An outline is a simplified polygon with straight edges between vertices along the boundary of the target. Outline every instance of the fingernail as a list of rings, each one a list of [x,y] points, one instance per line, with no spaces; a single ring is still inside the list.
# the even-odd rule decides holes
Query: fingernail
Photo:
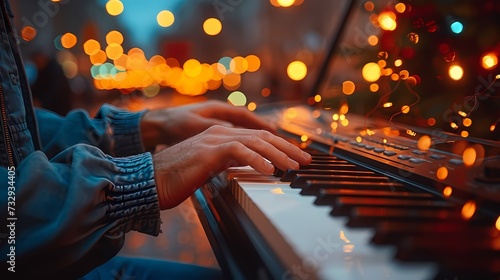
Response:
[[[305,160],[309,161],[311,159],[311,155],[305,152],[302,152],[302,155]]]
[[[288,159],[289,165],[291,169],[299,169],[300,167],[299,163],[298,163],[295,161],[291,159]]]

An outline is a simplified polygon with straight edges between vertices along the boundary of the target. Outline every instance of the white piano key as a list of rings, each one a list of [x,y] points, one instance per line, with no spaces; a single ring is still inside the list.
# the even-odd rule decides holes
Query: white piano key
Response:
[[[314,205],[315,196],[303,196],[299,194],[300,190],[290,188],[288,183],[280,182],[278,178],[260,175],[246,166],[242,168],[233,168],[228,171],[228,177],[235,178],[236,184],[231,184],[232,191],[244,210],[288,269],[281,279],[368,279],[372,280],[381,279],[430,279],[437,274],[437,267],[429,263],[410,264],[397,262],[393,257],[395,252],[390,246],[377,246],[369,243],[374,232],[370,229],[355,229],[345,226],[346,218],[330,216],[331,207]]]

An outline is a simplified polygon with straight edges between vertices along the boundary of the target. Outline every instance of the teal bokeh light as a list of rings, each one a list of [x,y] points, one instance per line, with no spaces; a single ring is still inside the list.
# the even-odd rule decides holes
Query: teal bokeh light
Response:
[[[455,34],[459,34],[463,31],[464,27],[462,23],[458,21],[456,21],[452,23],[450,27],[453,33],[454,32]]]

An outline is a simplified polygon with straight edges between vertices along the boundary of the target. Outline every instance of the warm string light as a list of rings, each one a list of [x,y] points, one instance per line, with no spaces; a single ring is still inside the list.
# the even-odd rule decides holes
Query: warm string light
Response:
[[[464,104],[468,103],[471,100],[473,100],[473,105],[469,112],[470,113],[467,113],[463,111],[459,111],[456,113],[463,117],[469,117],[473,111],[474,112],[477,108],[478,104],[478,98],[486,94],[494,85],[500,78],[500,74],[497,74],[494,79],[483,91],[474,93],[473,95],[467,96],[463,98],[464,102]],[[490,96],[488,97],[495,98],[491,96]]]
[[[463,118],[461,125],[465,127],[470,127],[473,123],[470,117],[472,113],[476,110],[479,104],[479,98],[486,95],[494,85],[500,78],[500,74],[497,74],[493,80],[483,91],[474,93],[473,95],[470,95],[463,98],[463,104],[467,104],[469,101],[473,101],[472,108],[467,112],[460,110],[457,111],[456,114]],[[456,122],[451,121],[452,117],[451,115],[447,118],[450,123],[450,127],[455,130],[459,128],[459,124],[455,123]],[[491,125],[489,130],[492,132],[496,129],[496,126],[500,119],[496,121]],[[459,134],[464,138],[469,136],[469,132],[464,130]],[[498,96],[487,95],[488,98],[498,98]]]
[[[416,100],[412,103],[409,105],[404,105],[401,111],[398,112],[392,115],[389,120],[392,124],[393,121],[393,118],[401,114],[405,114],[409,112],[404,113],[407,109],[408,111],[414,106],[419,103],[421,98],[419,94],[411,88],[410,84],[408,82],[406,83],[405,83],[407,88],[410,93],[416,97]]]

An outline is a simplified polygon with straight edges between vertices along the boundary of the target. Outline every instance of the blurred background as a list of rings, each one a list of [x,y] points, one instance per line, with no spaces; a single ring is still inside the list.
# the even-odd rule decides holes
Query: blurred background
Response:
[[[86,108],[92,113],[101,103],[106,102],[133,110],[197,101],[209,98],[227,100],[236,105],[246,106],[253,111],[260,103],[294,99],[305,90],[310,89],[327,47],[334,32],[343,1],[265,0],[258,1],[238,0],[171,0],[167,1],[101,0],[84,1],[72,0],[20,0],[12,3],[28,73],[36,103],[64,115],[72,107]]]

